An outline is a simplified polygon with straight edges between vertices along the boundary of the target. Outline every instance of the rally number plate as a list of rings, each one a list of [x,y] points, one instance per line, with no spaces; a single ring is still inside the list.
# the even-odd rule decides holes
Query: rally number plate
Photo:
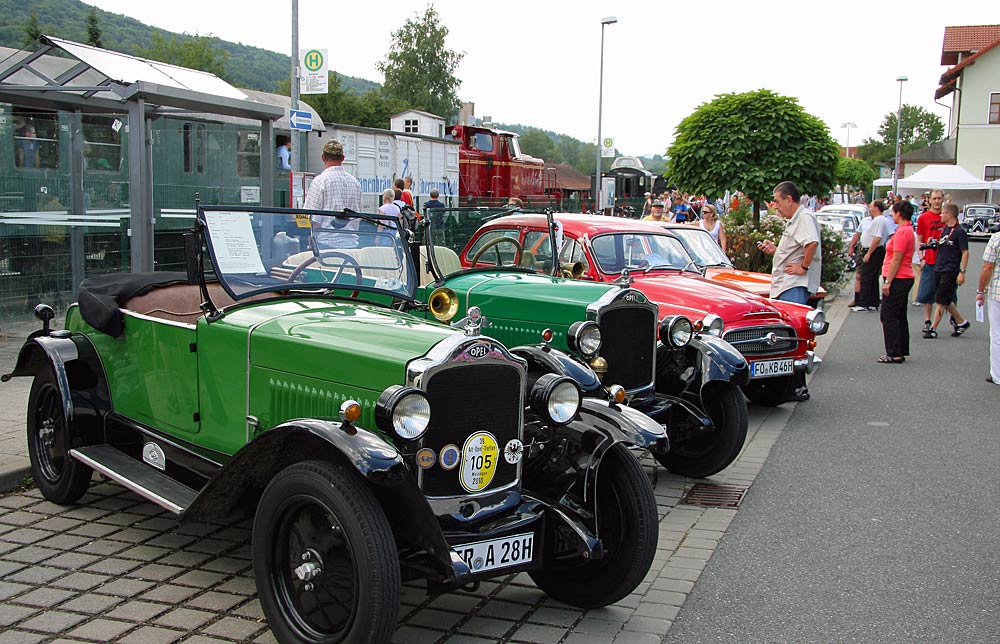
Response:
[[[533,547],[533,533],[526,533],[517,535],[484,541],[457,545],[453,549],[467,564],[474,573],[479,573],[514,566],[522,565],[532,561],[534,552]]]
[[[763,378],[794,374],[793,359],[779,359],[781,360],[757,361],[750,363],[750,378]]]

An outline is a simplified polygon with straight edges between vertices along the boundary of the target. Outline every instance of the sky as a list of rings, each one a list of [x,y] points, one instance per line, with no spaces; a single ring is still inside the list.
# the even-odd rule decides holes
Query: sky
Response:
[[[613,15],[619,22],[604,27],[604,64],[602,137],[611,137],[624,155],[664,154],[680,121],[717,94],[765,89],[796,98],[804,109],[824,121],[840,145],[855,145],[873,136],[886,115],[898,108],[902,75],[902,101],[937,113],[947,126],[951,96],[936,105],[933,96],[945,67],[939,64],[945,26],[997,24],[1000,20],[995,3],[985,0],[937,3],[891,0],[845,0],[835,3],[806,0],[706,0],[691,2],[590,1],[548,2],[517,0],[489,4],[473,0],[438,0],[433,3],[449,33],[446,46],[465,55],[456,72],[461,100],[474,102],[477,117],[491,116],[494,122],[530,125],[593,142],[597,137],[602,19]],[[356,3],[299,0],[299,47],[328,49],[332,68],[341,73],[382,82],[377,66],[390,47],[391,33],[426,7],[426,2],[371,0]],[[164,30],[214,36],[275,51],[291,52],[291,0],[136,2],[132,0],[84,0],[107,11],[126,15]]]

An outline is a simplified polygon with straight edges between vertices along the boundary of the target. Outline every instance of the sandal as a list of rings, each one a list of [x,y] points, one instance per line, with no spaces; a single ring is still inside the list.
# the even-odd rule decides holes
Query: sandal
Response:
[[[884,355],[878,358],[877,363],[886,364],[900,364],[905,362],[905,358],[900,356],[901,357],[893,357]]]

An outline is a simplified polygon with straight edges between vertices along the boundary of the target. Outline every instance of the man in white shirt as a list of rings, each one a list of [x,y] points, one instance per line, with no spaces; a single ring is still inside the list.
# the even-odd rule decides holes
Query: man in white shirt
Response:
[[[878,280],[885,255],[885,244],[891,233],[887,217],[883,215],[884,207],[882,200],[875,200],[869,207],[869,215],[863,219],[858,233],[860,242],[859,257],[860,291],[853,311],[873,311],[878,309],[880,301]]]
[[[342,144],[336,140],[330,140],[324,145],[322,156],[326,169],[312,180],[308,190],[304,207],[310,210],[338,211],[351,210],[357,212],[361,212],[361,188],[359,180],[348,173],[342,166],[345,157]],[[319,215],[312,216],[313,234],[320,248],[351,248],[356,247],[358,239],[355,234],[345,234],[346,231],[358,230],[361,219]]]

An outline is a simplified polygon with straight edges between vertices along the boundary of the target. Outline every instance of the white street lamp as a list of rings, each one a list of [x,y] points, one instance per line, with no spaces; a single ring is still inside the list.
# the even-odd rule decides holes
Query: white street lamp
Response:
[[[858,127],[855,123],[851,122],[846,122],[841,125],[841,128],[847,128],[847,140],[845,148],[845,155],[848,159],[851,157],[850,146],[850,134],[851,128],[856,128]]]
[[[601,131],[603,92],[603,66],[604,44],[604,27],[608,25],[617,23],[617,18],[612,16],[601,19],[601,40],[600,63],[599,98],[598,131],[597,129],[597,159],[594,186],[594,201],[595,199],[594,211],[597,211],[599,204],[601,177],[602,153],[602,135]]]
[[[899,100],[897,112],[897,129],[895,159],[895,164],[893,174],[893,195],[898,195],[898,187],[900,160],[900,156],[901,144],[900,140],[901,132],[901,115],[902,99],[903,83],[909,79],[905,76],[899,76],[896,80],[899,84]]]

